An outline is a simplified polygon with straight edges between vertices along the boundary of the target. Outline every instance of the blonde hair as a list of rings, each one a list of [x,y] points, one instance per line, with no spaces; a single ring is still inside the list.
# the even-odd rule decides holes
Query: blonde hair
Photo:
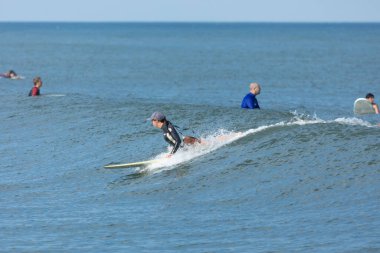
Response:
[[[42,82],[41,78],[38,76],[34,78],[33,81],[33,82],[35,86],[38,82]]]

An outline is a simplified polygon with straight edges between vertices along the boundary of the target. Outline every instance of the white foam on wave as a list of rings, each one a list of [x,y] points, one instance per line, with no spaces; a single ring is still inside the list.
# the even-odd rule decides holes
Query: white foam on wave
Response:
[[[295,124],[302,125],[320,123],[337,123],[347,125],[353,125],[369,127],[377,127],[377,125],[374,125],[367,121],[354,117],[344,118],[346,117],[339,118],[332,120],[323,120],[319,118],[318,118],[316,114],[314,114],[313,118],[308,115],[302,114],[298,114],[296,111],[291,113],[294,115],[294,118],[292,119],[296,121],[290,121],[288,124]]]
[[[354,118],[338,118],[333,121],[334,122],[342,124],[351,125],[363,126],[370,127],[374,127],[377,125],[373,125],[370,123],[361,119],[353,117]]]
[[[336,118],[338,119],[328,121],[320,119],[315,115],[311,118],[308,118],[303,115],[295,115],[290,121],[286,122],[284,121],[247,130],[243,132],[236,132],[224,130],[219,130],[213,134],[202,138],[202,143],[188,146],[177,151],[177,153],[171,157],[166,159],[165,157],[168,153],[162,153],[151,159],[160,159],[160,161],[147,166],[143,171],[156,173],[165,170],[170,170],[176,165],[186,162],[198,157],[205,155],[239,139],[243,138],[248,135],[255,134],[272,128],[297,125],[301,126],[313,124],[336,124],[355,125],[369,127],[374,127],[369,122],[356,118]]]
[[[213,134],[200,139],[203,141],[199,144],[190,145],[183,148],[177,151],[176,154],[169,158],[165,159],[166,153],[162,153],[152,159],[160,159],[160,161],[152,164],[146,167],[143,171],[158,172],[169,169],[176,165],[189,161],[195,158],[209,153],[219,148],[237,140],[247,135],[248,133],[237,132],[222,130],[220,130]]]

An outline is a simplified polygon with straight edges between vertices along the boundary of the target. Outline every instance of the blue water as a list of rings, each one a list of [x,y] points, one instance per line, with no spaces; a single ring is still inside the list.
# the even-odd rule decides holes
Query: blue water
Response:
[[[292,24],[114,23],[0,23],[0,73],[12,69],[26,78],[21,80],[0,79],[1,92],[0,97],[0,252],[380,252],[380,117],[376,115],[359,116],[353,114],[353,101],[369,92],[375,93],[375,101],[380,102],[380,24]],[[109,170],[103,168],[104,164],[140,161],[164,156],[168,151],[160,131],[144,120],[154,111],[161,111],[185,133],[202,137],[208,143],[180,151],[168,161],[140,168]],[[241,110],[240,103],[252,81],[260,82],[263,92],[257,97],[262,110]],[[43,82],[40,97],[27,97],[34,76],[42,76]]]

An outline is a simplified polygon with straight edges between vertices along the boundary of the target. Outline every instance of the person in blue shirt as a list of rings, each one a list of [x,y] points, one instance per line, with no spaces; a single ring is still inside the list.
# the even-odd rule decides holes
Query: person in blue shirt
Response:
[[[250,89],[250,93],[249,93],[244,97],[242,102],[241,104],[241,108],[254,109],[260,109],[260,107],[256,98],[256,96],[260,94],[261,88],[259,84],[257,83],[251,83],[249,87]]]

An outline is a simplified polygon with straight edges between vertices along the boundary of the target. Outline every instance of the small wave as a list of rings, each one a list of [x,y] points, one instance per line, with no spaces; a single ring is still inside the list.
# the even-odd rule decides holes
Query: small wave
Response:
[[[201,138],[203,143],[189,146],[179,150],[176,154],[169,159],[164,159],[167,153],[162,153],[151,159],[161,159],[161,161],[150,165],[146,167],[143,171],[146,172],[152,172],[156,173],[165,170],[170,170],[174,166],[191,160],[198,157],[205,155],[246,136],[249,135],[264,131],[271,128],[293,125],[302,125],[320,123],[324,121],[318,120],[306,120],[300,119],[290,122],[279,122],[274,124],[262,126],[242,132],[237,132],[229,131],[222,129],[211,135]]]
[[[222,129],[211,135],[201,138],[202,142],[201,144],[197,144],[180,149],[176,154],[169,159],[163,159],[168,153],[162,153],[151,159],[160,159],[160,161],[148,166],[141,171],[146,172],[151,172],[155,173],[171,169],[176,165],[187,162],[195,158],[205,155],[246,136],[258,133],[272,128],[294,126],[296,125],[301,126],[315,124],[336,124],[336,123],[348,125],[355,125],[369,127],[374,127],[371,123],[365,121],[357,118],[338,118],[334,120],[327,121],[319,118],[315,115],[311,117],[307,115],[295,115],[289,122],[284,121],[273,124],[261,126],[253,129],[249,129],[243,132],[235,132]]]

